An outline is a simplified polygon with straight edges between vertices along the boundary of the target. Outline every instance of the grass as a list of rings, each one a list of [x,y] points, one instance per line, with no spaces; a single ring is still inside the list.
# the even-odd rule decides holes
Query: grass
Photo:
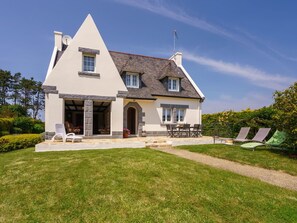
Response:
[[[297,222],[297,192],[291,191],[267,184],[257,180],[241,176],[227,171],[219,170],[171,155],[148,149],[116,149],[110,150],[34,153],[33,148],[0,154],[0,222],[127,222],[278,222]]]
[[[258,147],[253,151],[249,149],[244,149],[237,145],[210,144],[208,145],[181,146],[178,148],[187,150],[193,152],[201,153],[216,157],[238,162],[243,164],[247,164],[251,165],[265,168],[269,169],[278,170],[297,176],[297,161],[296,157],[290,157],[290,152],[284,150],[274,149],[267,149],[264,147]]]

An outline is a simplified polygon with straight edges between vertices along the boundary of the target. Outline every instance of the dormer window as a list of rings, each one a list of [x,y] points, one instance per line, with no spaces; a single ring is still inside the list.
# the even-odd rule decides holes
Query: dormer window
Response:
[[[179,83],[179,79],[177,78],[170,78],[169,76],[168,81],[168,91],[174,91],[178,92],[180,88]]]
[[[126,86],[132,88],[139,88],[139,74],[137,73],[128,73],[127,71],[126,76]]]

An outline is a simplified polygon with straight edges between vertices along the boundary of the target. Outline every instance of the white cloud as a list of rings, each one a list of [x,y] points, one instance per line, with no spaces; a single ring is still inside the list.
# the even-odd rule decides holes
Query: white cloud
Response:
[[[218,26],[212,24],[202,19],[195,17],[190,16],[188,15],[184,12],[179,9],[175,9],[170,8],[165,5],[164,1],[160,0],[141,0],[143,1],[135,0],[114,0],[117,2],[135,7],[142,9],[147,10],[153,13],[169,18],[186,24],[206,31],[219,35],[233,39],[237,39],[236,38],[233,34],[222,28]],[[236,40],[239,41],[241,40]]]
[[[187,52],[184,52],[184,57],[185,59],[207,67],[220,73],[221,73],[238,77],[248,80],[252,84],[262,87],[275,90],[281,90],[287,87],[297,79],[295,79],[278,74],[270,74],[266,72],[256,68],[246,65],[242,65],[235,63],[231,63],[220,60],[216,60],[204,57]]]
[[[215,25],[203,19],[191,16],[186,13],[179,8],[174,8],[170,2],[170,6],[166,5],[164,0],[113,0],[119,3],[146,10],[159,15],[165,17],[175,20],[188,25],[214,34],[220,36],[227,38],[242,44],[247,47],[251,48],[264,55],[270,59],[275,61],[275,55],[284,59],[291,61],[297,62],[297,58],[290,57],[271,47],[267,45],[264,41],[260,41],[257,37],[246,32],[241,29],[237,29],[237,33],[233,28],[232,30],[221,27],[222,26]]]
[[[267,96],[259,94],[252,93],[248,93],[247,95],[242,98],[233,98],[232,96],[224,95],[219,96],[218,99],[206,99],[202,106],[202,109],[204,114],[221,112],[223,111],[230,110],[239,111],[244,110],[248,108],[253,109],[257,109],[262,107],[271,105],[273,102],[272,94],[271,96]]]

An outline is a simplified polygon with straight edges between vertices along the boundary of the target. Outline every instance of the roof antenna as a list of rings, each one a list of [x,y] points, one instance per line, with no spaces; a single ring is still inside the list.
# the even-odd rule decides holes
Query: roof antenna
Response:
[[[175,54],[176,50],[176,41],[178,38],[177,31],[175,30],[173,30],[173,51]]]

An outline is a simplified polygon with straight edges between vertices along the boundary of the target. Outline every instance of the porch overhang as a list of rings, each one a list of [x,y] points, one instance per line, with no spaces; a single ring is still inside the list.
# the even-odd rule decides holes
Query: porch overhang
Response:
[[[90,100],[107,101],[116,101],[116,97],[110,96],[104,96],[88,95],[72,94],[59,94],[59,98],[67,99],[80,100]]]

